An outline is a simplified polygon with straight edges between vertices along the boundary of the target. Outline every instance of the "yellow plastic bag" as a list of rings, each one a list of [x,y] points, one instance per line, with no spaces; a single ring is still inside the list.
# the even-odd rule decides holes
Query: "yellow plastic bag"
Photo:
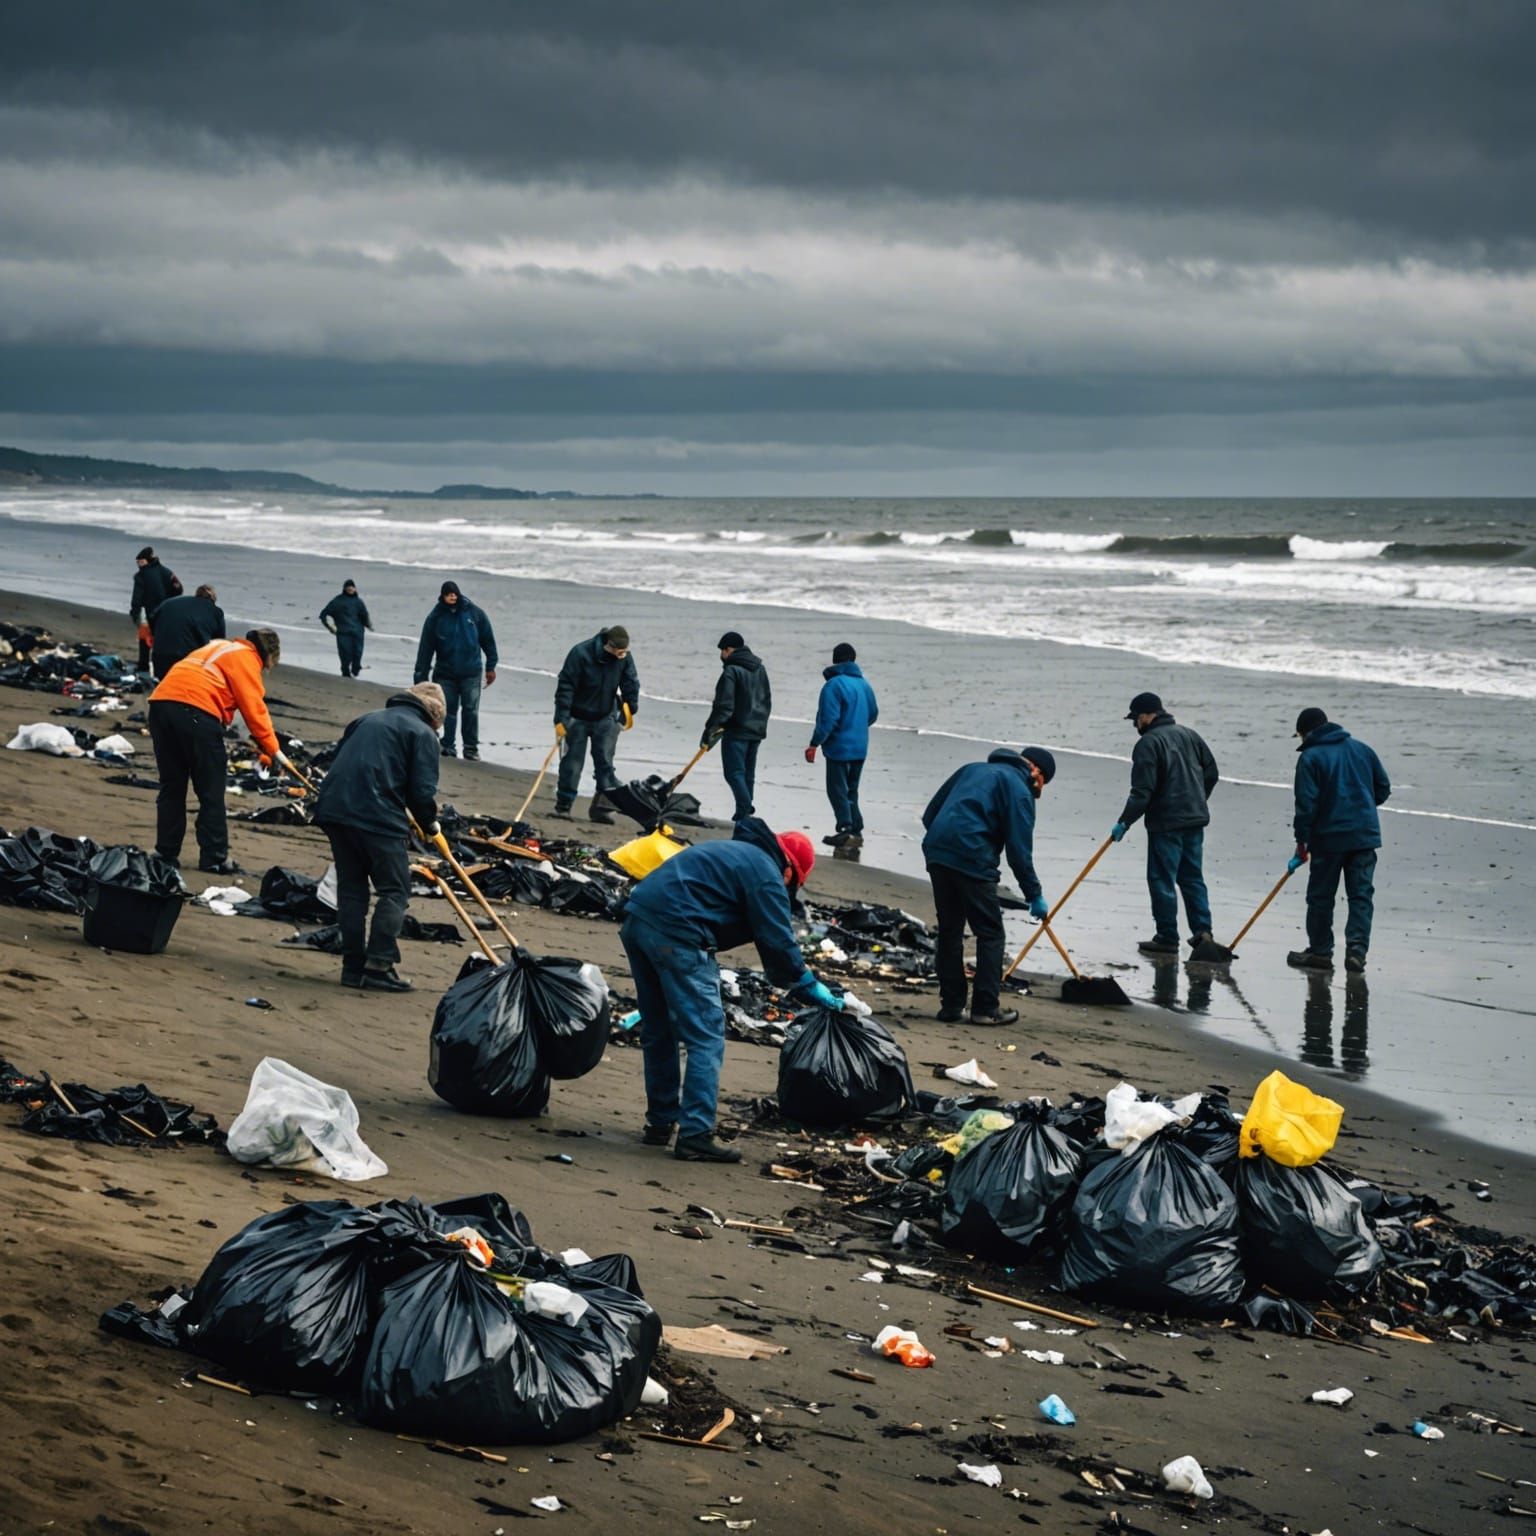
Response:
[[[1253,1157],[1263,1153],[1284,1166],[1303,1167],[1316,1163],[1333,1148],[1341,1126],[1343,1111],[1341,1104],[1317,1094],[1275,1070],[1258,1085],[1240,1131],[1240,1157]]]
[[[672,840],[661,829],[636,839],[616,849],[610,854],[610,858],[636,880],[641,880],[669,859],[683,851],[685,845]]]

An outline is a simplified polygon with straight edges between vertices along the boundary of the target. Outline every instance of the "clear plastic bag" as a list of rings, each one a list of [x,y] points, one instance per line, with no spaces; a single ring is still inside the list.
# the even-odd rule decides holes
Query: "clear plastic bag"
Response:
[[[263,1058],[254,1071],[245,1107],[229,1128],[227,1148],[231,1156],[244,1163],[262,1163],[302,1169],[349,1182],[360,1182],[387,1174],[388,1166],[369,1149],[360,1136],[358,1112],[348,1092],[324,1083],[279,1058]]]

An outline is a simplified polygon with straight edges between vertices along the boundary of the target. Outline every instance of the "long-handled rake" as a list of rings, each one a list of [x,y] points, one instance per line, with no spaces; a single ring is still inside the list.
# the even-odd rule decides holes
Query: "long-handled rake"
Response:
[[[1020,965],[1031,949],[1062,909],[1071,896],[1113,844],[1113,838],[1108,838],[1103,842],[1056,903],[1049,913],[1045,922],[1027,941],[1004,972],[1004,980],[1008,979]]]
[[[1130,1006],[1132,1001],[1116,981],[1110,978],[1096,978],[1083,976],[1047,919],[1043,926],[1048,936],[1071,972],[1071,976],[1062,983],[1060,998],[1063,1003],[1099,1006]]]
[[[525,798],[513,819],[514,822],[522,821],[562,743],[561,738],[557,736],[549,752],[546,756]]]

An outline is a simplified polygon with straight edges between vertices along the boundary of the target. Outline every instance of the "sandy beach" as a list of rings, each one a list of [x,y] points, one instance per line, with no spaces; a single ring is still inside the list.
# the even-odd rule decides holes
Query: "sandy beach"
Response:
[[[493,1532],[530,1515],[595,1532],[623,1519],[675,1528],[716,1510],[761,1531],[1170,1530],[1480,1532],[1508,1502],[1536,1504],[1510,1482],[1536,1474],[1531,1437],[1473,1433],[1466,1410],[1522,1425],[1533,1412],[1526,1344],[1481,1328],[1427,1345],[1386,1339],[1361,1350],[1185,1318],[1149,1319],[1048,1294],[1032,1271],[1005,1278],[1015,1293],[1099,1317],[1100,1328],[1056,1339],[1064,1366],[972,1354],[943,1330],[955,1322],[1004,1335],[1022,1314],[955,1295],[955,1278],[859,1281],[882,1244],[826,1200],[763,1174],[793,1146],[748,1126],[740,1168],[686,1166],[642,1145],[639,1053],[615,1048],[587,1079],[557,1085],[545,1117],[503,1123],[456,1115],[432,1095],[424,1079],[431,1008],[463,960],[460,946],[409,944],[404,967],[419,990],[397,998],[341,991],[331,958],[278,945],[287,927],[188,909],[160,957],[113,956],[83,945],[78,919],[0,906],[0,1053],[23,1067],[102,1086],[141,1081],[230,1122],[259,1059],[276,1055],[350,1091],[389,1175],[362,1187],[249,1169],[205,1148],[139,1151],[28,1137],[0,1110],[0,1183],[8,1211],[0,1411],[15,1471],[0,1531],[179,1532]],[[527,1213],[543,1245],[630,1252],[649,1297],[669,1325],[725,1324],[788,1347],[770,1361],[682,1360],[755,1416],[724,1434],[725,1455],[639,1439],[637,1422],[554,1449],[513,1449],[505,1466],[439,1456],[297,1397],[239,1395],[195,1381],[198,1361],[102,1335],[95,1322],[105,1308],[195,1279],[216,1246],[252,1218],[294,1199],[452,1196],[497,1190]],[[1243,1046],[1171,1026],[1166,1014],[1144,1006],[1111,1014],[1060,1005],[1044,980],[1007,1036],[935,1023],[930,999],[892,993],[869,998],[895,1026],[917,1077],[976,1054],[1007,1097],[1101,1093],[1122,1077],[1151,1092],[1227,1087],[1240,1108],[1271,1062]],[[1420,1124],[1413,1110],[1301,1069],[1294,1074],[1345,1103],[1339,1158],[1361,1175],[1448,1201],[1456,1215],[1528,1241],[1536,1234],[1536,1164]],[[101,765],[8,752],[0,761],[0,822],[144,844],[153,838],[153,794],[105,784]],[[284,666],[269,684],[279,725],[312,741],[328,740],[384,690]],[[531,949],[595,960],[621,993],[628,982],[615,925],[514,908],[508,919]],[[1209,1505],[1096,1491],[1084,1469],[1152,1472],[1183,1453],[1199,1458],[1219,1496]],[[277,862],[318,873],[327,860],[320,832],[232,822],[234,855],[255,876]],[[821,860],[811,893],[890,903],[932,918],[926,887],[898,874]],[[528,782],[517,770],[448,763],[443,796],[463,809],[510,816]],[[127,622],[99,611],[7,594],[4,616],[125,648]],[[774,1091],[776,1052],[732,1043],[726,1054],[722,1106]],[[940,1358],[932,1371],[901,1370],[846,1335],[913,1326]],[[705,1242],[667,1230],[699,1221],[690,1206],[805,1233],[800,1253],[704,1222]],[[56,699],[0,688],[0,731],[47,716]],[[1034,1404],[1054,1390],[1075,1408],[1075,1429],[1045,1426]],[[1003,1492],[965,1482],[957,1461],[999,1461]],[[1314,1390],[1344,1385],[1356,1395],[1342,1412],[1305,1401]],[[1428,1415],[1447,1424],[1443,1442],[1421,1442],[1407,1428]],[[553,1492],[568,1508],[546,1518],[528,1501]],[[1493,1199],[1479,1205],[1466,1183],[1487,1180]],[[447,918],[441,903],[416,903],[418,916]],[[867,1371],[869,1385],[829,1374],[836,1368]],[[1131,1379],[1154,1396],[1105,1391]],[[605,847],[628,834],[597,828]]]

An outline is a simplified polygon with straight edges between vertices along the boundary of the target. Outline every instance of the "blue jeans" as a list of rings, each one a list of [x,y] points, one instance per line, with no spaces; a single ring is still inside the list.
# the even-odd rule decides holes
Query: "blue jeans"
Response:
[[[827,757],[825,761],[826,773],[826,790],[836,821],[836,832],[862,834],[864,824],[858,797],[864,760],[834,760]]]
[[[1341,875],[1344,883],[1348,907],[1345,935],[1346,951],[1368,952],[1373,918],[1374,874],[1378,856],[1375,848],[1344,851],[1312,851],[1309,862],[1309,876],[1306,897],[1306,927],[1309,951],[1319,955],[1331,955],[1334,947],[1333,911]]]
[[[725,1024],[718,967],[712,952],[676,942],[639,917],[631,916],[624,921],[620,936],[629,963],[640,1013],[648,1123],[656,1126],[677,1125],[680,1136],[710,1135],[715,1127],[717,1097],[725,1043]],[[686,1072],[679,1071],[679,1046],[686,1052]]]
[[[727,736],[721,739],[722,766],[724,778],[734,797],[733,821],[738,821],[754,813],[755,768],[760,741]]]
[[[612,762],[621,725],[616,718],[609,718],[591,722],[573,719],[566,728],[563,754],[560,759],[556,799],[557,809],[568,810],[576,798],[589,744],[592,752],[597,791],[618,787],[618,781]]]
[[[1147,831],[1147,877],[1157,937],[1176,941],[1178,937],[1178,910],[1177,893],[1182,893],[1191,934],[1210,933],[1212,923],[1208,894],[1202,871],[1203,827],[1171,831]]]
[[[440,677],[436,679],[445,694],[446,716],[442,731],[442,746],[444,750],[451,750],[455,747],[456,715],[462,711],[463,741],[465,749],[478,751],[479,741],[478,711],[482,687],[482,675],[478,672],[467,677],[459,678]]]

